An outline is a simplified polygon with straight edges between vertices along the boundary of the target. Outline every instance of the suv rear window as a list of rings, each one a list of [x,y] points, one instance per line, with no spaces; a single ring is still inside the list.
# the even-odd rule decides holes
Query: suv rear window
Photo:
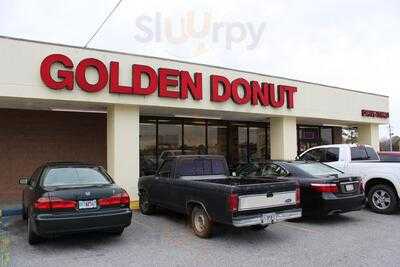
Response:
[[[111,182],[101,170],[97,167],[48,167],[43,174],[43,186],[76,186],[97,185],[110,184]]]

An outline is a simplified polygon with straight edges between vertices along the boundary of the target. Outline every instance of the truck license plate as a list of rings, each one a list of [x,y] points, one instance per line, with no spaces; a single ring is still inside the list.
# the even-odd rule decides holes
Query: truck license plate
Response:
[[[79,204],[79,209],[89,209],[96,208],[97,206],[96,200],[88,200],[86,201],[79,201],[78,206]]]
[[[270,224],[275,221],[276,221],[276,214],[274,213],[270,213],[268,214],[263,214],[262,221],[263,224]]]
[[[353,191],[354,189],[354,184],[349,184],[345,185],[346,192],[347,191]]]

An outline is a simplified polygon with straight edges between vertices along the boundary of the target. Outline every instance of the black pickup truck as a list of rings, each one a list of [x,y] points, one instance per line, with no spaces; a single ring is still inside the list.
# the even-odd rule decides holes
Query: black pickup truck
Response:
[[[273,178],[247,178],[230,177],[226,159],[222,156],[198,155],[191,156],[185,155],[166,158],[154,176],[145,176],[140,178],[138,182],[140,211],[144,214],[149,215],[153,213],[156,207],[163,207],[181,213],[189,215],[191,219],[191,224],[194,232],[197,236],[205,238],[211,236],[213,223],[219,223],[231,225],[238,227],[250,226],[255,229],[263,229],[271,223],[301,217],[299,185],[295,181]]]

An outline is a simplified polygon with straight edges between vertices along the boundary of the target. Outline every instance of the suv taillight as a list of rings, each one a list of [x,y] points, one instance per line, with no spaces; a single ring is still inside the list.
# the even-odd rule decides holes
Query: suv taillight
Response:
[[[324,193],[337,193],[338,191],[338,189],[336,184],[326,184],[312,183],[311,186],[311,190],[315,192]]]
[[[57,210],[68,209],[75,209],[76,207],[77,202],[72,200],[65,200],[61,198],[55,197],[39,197],[34,204],[34,208],[41,211]]]
[[[230,194],[228,198],[228,203],[229,211],[232,212],[237,212],[238,210],[239,199],[237,194]]]
[[[116,206],[123,205],[129,205],[130,203],[130,198],[127,192],[123,191],[123,192],[112,196],[107,198],[103,198],[98,200],[98,203],[100,207]]]

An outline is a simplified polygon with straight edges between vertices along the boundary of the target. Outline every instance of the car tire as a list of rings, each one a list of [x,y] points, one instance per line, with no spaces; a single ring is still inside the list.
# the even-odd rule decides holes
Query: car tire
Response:
[[[40,236],[39,236],[33,231],[32,226],[31,217],[28,217],[27,229],[28,241],[29,244],[32,245],[39,243],[42,240]]]
[[[382,214],[393,214],[397,210],[398,204],[398,198],[396,193],[392,187],[388,185],[384,184],[380,184],[372,187],[369,191],[367,195],[368,203],[369,206],[374,212]]]
[[[266,224],[268,225],[254,225],[250,227],[252,230],[256,231],[260,231],[265,229],[270,225]]]
[[[203,208],[197,206],[192,209],[191,216],[191,222],[192,228],[195,234],[199,237],[203,238],[207,238],[211,237],[212,231],[212,227],[213,225],[211,220],[206,212]]]
[[[154,204],[150,203],[150,201],[147,192],[144,191],[140,193],[139,198],[139,207],[142,214],[146,215],[150,215],[154,214],[155,210],[155,208]]]

